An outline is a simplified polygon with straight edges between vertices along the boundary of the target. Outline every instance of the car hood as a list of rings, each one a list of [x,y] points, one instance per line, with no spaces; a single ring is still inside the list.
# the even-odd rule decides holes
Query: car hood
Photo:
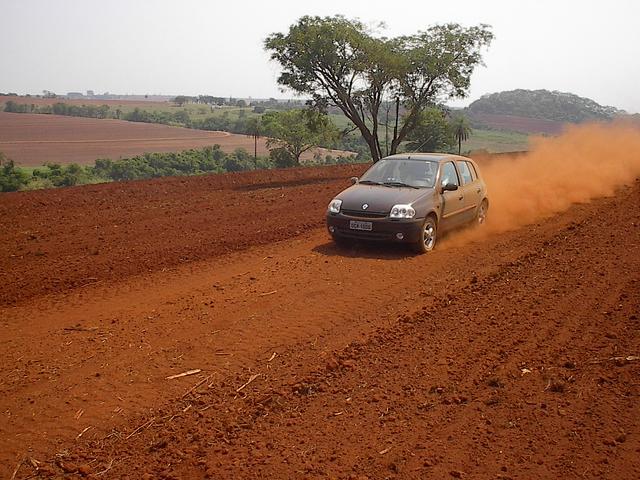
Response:
[[[424,188],[418,189],[403,187],[390,187],[371,185],[365,185],[355,184],[342,192],[335,198],[342,199],[342,209],[351,210],[362,210],[362,204],[368,204],[367,212],[389,212],[394,205],[399,204],[411,204],[419,198],[426,194],[431,193],[432,189]]]

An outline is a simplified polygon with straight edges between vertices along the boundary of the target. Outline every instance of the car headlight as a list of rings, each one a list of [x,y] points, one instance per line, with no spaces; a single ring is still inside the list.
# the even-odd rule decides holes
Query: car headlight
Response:
[[[341,208],[342,200],[338,199],[333,199],[330,203],[328,207],[329,212],[334,213],[339,213]]]
[[[409,205],[404,204],[396,205],[391,209],[390,218],[413,218],[416,213],[414,208]]]

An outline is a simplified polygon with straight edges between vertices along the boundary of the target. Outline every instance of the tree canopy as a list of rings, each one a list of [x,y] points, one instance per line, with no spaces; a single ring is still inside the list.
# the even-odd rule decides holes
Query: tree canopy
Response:
[[[265,134],[269,136],[267,143],[268,148],[277,148],[288,152],[294,162],[298,165],[301,154],[310,149],[330,142],[337,137],[338,131],[326,114],[321,113],[313,109],[305,109],[303,110],[273,111],[265,113],[262,118],[262,128]]]
[[[315,106],[322,109],[330,105],[338,107],[360,132],[370,148],[373,160],[377,162],[383,155],[379,136],[381,108],[385,102],[397,100],[390,154],[396,153],[400,145],[419,122],[421,111],[450,98],[463,97],[467,94],[472,72],[482,62],[481,49],[489,45],[493,37],[489,26],[483,24],[466,28],[454,23],[433,26],[414,35],[392,38],[378,37],[360,22],[340,16],[326,17],[305,16],[289,28],[288,33],[274,33],[265,40],[265,48],[282,69],[278,83],[302,95],[310,95]]]
[[[407,136],[407,147],[409,151],[432,152],[445,151],[451,149],[455,141],[451,127],[444,114],[440,109],[434,108],[428,108],[420,112],[414,129]]]
[[[189,101],[189,98],[188,97],[183,95],[179,95],[174,98],[173,101],[176,105],[181,107],[182,106]]]

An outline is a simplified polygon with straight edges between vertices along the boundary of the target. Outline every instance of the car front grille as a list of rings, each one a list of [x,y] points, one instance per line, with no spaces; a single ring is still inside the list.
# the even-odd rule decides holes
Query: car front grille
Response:
[[[382,212],[375,212],[360,210],[346,210],[344,209],[340,211],[344,215],[349,217],[364,218],[384,218],[388,216],[388,213]]]
[[[368,240],[385,241],[393,240],[394,237],[392,233],[388,232],[374,232],[364,231],[345,229],[339,228],[341,229],[337,229],[337,233],[341,236],[356,239]]]

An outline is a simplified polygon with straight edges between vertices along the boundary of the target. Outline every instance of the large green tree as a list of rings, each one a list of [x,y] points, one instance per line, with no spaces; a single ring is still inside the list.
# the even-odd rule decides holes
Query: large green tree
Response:
[[[262,118],[262,130],[267,137],[267,146],[271,149],[278,149],[286,151],[291,157],[295,164],[299,164],[301,154],[312,148],[332,142],[337,138],[338,131],[327,115],[312,109],[302,109],[304,110],[273,111],[265,113]]]
[[[450,149],[455,142],[449,123],[441,110],[434,108],[428,108],[420,112],[414,129],[408,134],[407,138],[408,142],[406,146],[409,151],[420,152],[436,152]]]
[[[450,98],[463,97],[467,94],[473,69],[482,62],[481,49],[491,43],[493,36],[487,24],[466,28],[456,24],[436,25],[414,35],[391,38],[377,37],[361,22],[340,17],[315,17],[305,16],[289,28],[288,33],[274,33],[265,40],[265,48],[283,68],[277,82],[300,94],[311,96],[316,106],[321,108],[331,105],[338,107],[360,132],[369,146],[374,162],[383,156],[379,137],[381,106],[395,99],[396,112],[389,154],[396,153],[400,145],[417,125],[422,110]]]

